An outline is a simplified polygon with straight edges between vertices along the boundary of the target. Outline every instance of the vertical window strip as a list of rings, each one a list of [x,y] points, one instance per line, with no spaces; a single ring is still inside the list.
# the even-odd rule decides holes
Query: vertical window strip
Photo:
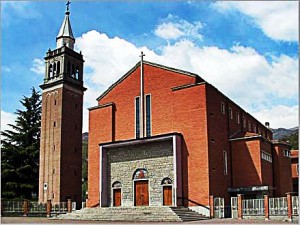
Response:
[[[136,138],[140,138],[140,112],[139,114],[140,110],[140,99],[141,98],[137,97],[135,99],[135,132]]]
[[[227,157],[227,153],[224,149],[223,154],[223,159],[224,171],[224,175],[227,175],[228,173],[228,166]]]
[[[151,136],[151,95],[146,95],[146,135],[147,137]]]

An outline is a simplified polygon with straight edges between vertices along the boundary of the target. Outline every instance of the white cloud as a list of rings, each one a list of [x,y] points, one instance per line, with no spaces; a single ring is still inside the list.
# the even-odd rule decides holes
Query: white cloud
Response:
[[[16,117],[16,115],[12,113],[6,112],[2,110],[1,111],[1,131],[8,130],[12,130],[12,128],[7,124],[14,124]]]
[[[162,20],[164,21],[158,25],[154,31],[154,34],[159,37],[168,40],[173,39],[175,40],[182,37],[187,37],[196,38],[202,40],[203,38],[201,34],[199,32],[200,30],[203,26],[201,22],[197,21],[192,24],[187,21],[182,19],[178,19],[178,18],[172,15],[170,15],[166,18]]]
[[[44,61],[40,59],[36,58],[33,60],[33,64],[31,68],[30,69],[30,70],[39,75],[44,75],[45,69]]]
[[[298,1],[245,1],[241,2],[237,1],[220,1],[213,4],[219,11],[223,12],[227,12],[233,10],[237,10],[246,15],[252,18],[254,23],[261,28],[264,33],[269,37],[275,40],[290,41],[298,41],[299,24],[298,19]]]
[[[299,109],[298,105],[293,106],[277,105],[270,108],[267,108],[257,112],[252,113],[253,117],[254,116],[261,121],[265,121],[266,122],[270,121],[270,127],[273,128],[292,128],[299,125],[298,116]]]
[[[251,47],[245,47],[237,45],[228,50],[219,48],[214,46],[208,47],[203,47],[195,46],[191,41],[185,40],[177,41],[175,44],[163,46],[160,54],[157,54],[151,50],[145,47],[140,48],[125,40],[117,37],[109,38],[106,34],[102,34],[96,31],[89,31],[76,40],[76,48],[82,50],[85,61],[85,83],[88,88],[85,94],[85,108],[97,105],[96,98],[107,88],[136,64],[139,60],[139,55],[142,49],[146,55],[145,60],[150,61],[196,73],[224,93],[250,113],[259,112],[268,109],[276,109],[276,105],[280,105],[280,101],[297,101],[298,97],[298,60],[285,55],[277,57],[273,55],[270,62]],[[289,122],[283,119],[277,120],[275,116],[267,120],[272,124],[283,127],[296,126],[298,122],[295,118],[295,110],[289,110],[286,117],[292,119]],[[89,114],[85,112],[84,123],[88,122],[87,115]],[[264,117],[257,117],[261,122],[265,122]],[[271,115],[274,111],[271,110],[267,113]],[[87,132],[87,123],[84,127]]]

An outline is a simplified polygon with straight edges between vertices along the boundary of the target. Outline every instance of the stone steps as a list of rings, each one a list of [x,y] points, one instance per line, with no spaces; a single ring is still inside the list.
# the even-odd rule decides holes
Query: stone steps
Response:
[[[193,221],[209,219],[205,216],[189,209],[190,208],[182,207],[171,207],[172,211],[182,220],[180,221]]]
[[[155,222],[162,222],[164,221],[169,222],[173,222],[192,221],[206,219],[204,216],[197,213],[187,208],[182,207],[178,208],[172,207],[173,208],[167,207],[104,207],[102,208],[99,207],[95,208],[87,208],[70,213],[60,215],[55,218],[58,219],[86,220],[109,221],[125,221]]]

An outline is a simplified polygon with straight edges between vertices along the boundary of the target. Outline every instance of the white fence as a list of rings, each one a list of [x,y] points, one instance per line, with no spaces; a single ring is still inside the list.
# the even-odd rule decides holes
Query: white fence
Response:
[[[243,215],[264,215],[264,199],[246,199],[248,200],[243,200],[242,205],[243,203]]]
[[[269,198],[269,214],[272,215],[287,215],[287,197],[280,197],[276,198]]]
[[[299,197],[297,196],[292,196],[292,214],[295,215],[299,215]]]

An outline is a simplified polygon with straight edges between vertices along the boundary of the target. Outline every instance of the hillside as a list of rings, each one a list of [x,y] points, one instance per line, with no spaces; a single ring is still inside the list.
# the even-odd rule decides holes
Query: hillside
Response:
[[[296,128],[287,129],[285,128],[271,129],[273,133],[273,139],[278,140],[283,138],[287,136],[289,136],[293,134],[298,133],[298,128],[300,127],[294,127]]]

